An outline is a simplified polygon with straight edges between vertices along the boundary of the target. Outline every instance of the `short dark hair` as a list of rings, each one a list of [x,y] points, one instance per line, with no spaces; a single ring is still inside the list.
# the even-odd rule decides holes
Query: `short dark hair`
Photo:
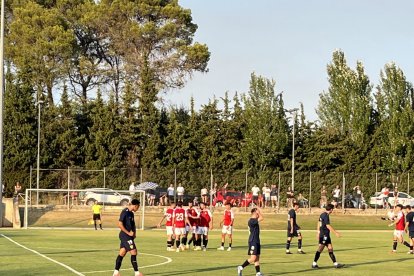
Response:
[[[140,201],[137,199],[132,199],[131,204],[132,205],[140,206]]]
[[[334,205],[332,204],[327,204],[326,209],[326,211],[330,211],[334,209]]]
[[[298,202],[294,202],[293,205],[294,206],[299,206],[299,203]]]
[[[231,207],[231,203],[228,201],[227,201],[223,204],[226,205],[230,205]]]
[[[406,205],[405,208],[405,209],[410,210],[411,210],[411,206],[410,205]]]
[[[252,208],[251,210],[251,214],[252,214],[257,211],[257,208]]]
[[[402,209],[403,209],[403,205],[401,204],[397,204],[396,207],[398,207]]]
[[[177,204],[177,206],[182,207],[183,206],[183,202],[182,201],[178,201]]]
[[[206,207],[206,203],[204,202],[200,202],[199,205],[205,205]]]

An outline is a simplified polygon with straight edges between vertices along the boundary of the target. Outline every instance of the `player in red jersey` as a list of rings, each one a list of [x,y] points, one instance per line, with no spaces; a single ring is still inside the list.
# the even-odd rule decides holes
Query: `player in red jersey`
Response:
[[[394,220],[389,226],[395,225],[395,229],[393,235],[393,248],[392,253],[396,253],[397,246],[398,242],[399,242],[405,245],[410,248],[410,244],[408,242],[404,241],[403,236],[405,228],[405,216],[403,210],[402,212],[403,207],[402,204],[397,204],[395,207],[394,212],[396,216]]]
[[[231,205],[229,201],[225,203],[225,208],[222,221],[220,223],[221,228],[222,226],[221,246],[216,250],[224,250],[225,238],[227,234],[229,238],[229,246],[227,250],[227,251],[231,251],[232,243],[232,231],[234,220],[234,213],[231,209]]]
[[[191,223],[186,225],[186,233],[182,240],[182,244],[184,245],[185,249],[189,249],[190,244],[194,241],[195,244],[196,236],[195,238],[198,225],[199,215],[199,213],[197,209],[193,207],[193,203],[190,201],[188,204],[189,208],[186,210],[189,223]],[[190,240],[187,245],[187,241],[188,235],[190,232],[191,236]]]
[[[173,240],[174,235],[172,221],[173,213],[176,206],[176,204],[175,202],[171,202],[170,206],[165,212],[163,217],[157,226],[159,228],[161,227],[161,223],[162,223],[164,219],[166,219],[166,223],[167,241],[167,251],[173,251],[172,246],[173,248],[174,242],[174,238]]]
[[[188,220],[187,212],[182,208],[183,202],[179,201],[178,200],[176,208],[174,209],[172,223],[174,231],[175,237],[176,235],[176,252],[179,252],[184,250],[184,248],[180,243],[182,237],[184,237],[186,230],[185,228],[186,224],[190,224]]]
[[[197,242],[197,246],[195,250],[200,250],[201,248],[201,237],[203,238],[203,242],[202,250],[205,251],[207,250],[208,238],[208,232],[213,229],[213,220],[211,212],[206,208],[206,204],[203,202],[201,203],[200,204],[200,217],[199,226],[197,232],[200,236],[200,238]]]

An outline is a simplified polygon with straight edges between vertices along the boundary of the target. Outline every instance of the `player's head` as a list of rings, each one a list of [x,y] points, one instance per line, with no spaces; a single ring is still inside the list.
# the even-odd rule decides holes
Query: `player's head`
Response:
[[[402,204],[398,204],[395,206],[396,210],[401,211],[403,209],[403,205]]]
[[[188,206],[189,208],[193,207],[193,202],[191,201],[188,202]]]
[[[231,208],[231,204],[228,200],[226,203],[225,201],[225,208],[228,210],[232,209]]]
[[[129,208],[130,210],[135,212],[139,209],[140,205],[140,201],[137,199],[132,199],[132,201],[130,203]]]
[[[95,200],[94,203],[96,206],[98,204],[98,200]]]
[[[332,204],[327,204],[326,209],[327,212],[331,213],[334,209],[334,205]]]
[[[176,206],[176,202],[172,201],[170,204],[171,209],[172,208],[175,208]]]
[[[412,211],[411,210],[411,206],[410,205],[406,205],[405,208],[407,211],[408,212]]]
[[[258,218],[259,216],[258,211],[259,213],[258,208],[252,208],[251,211],[251,217],[254,218]]]
[[[201,202],[199,205],[201,210],[205,209],[206,205],[204,202]]]
[[[298,208],[300,207],[298,202],[294,202],[293,204],[293,208],[296,210],[300,209]]]
[[[183,202],[182,201],[178,201],[176,205],[181,208],[183,206]]]

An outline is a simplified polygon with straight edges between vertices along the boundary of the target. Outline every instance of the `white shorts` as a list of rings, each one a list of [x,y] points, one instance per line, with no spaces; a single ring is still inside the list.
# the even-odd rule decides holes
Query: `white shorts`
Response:
[[[208,235],[209,228],[207,227],[198,227],[197,232],[197,234],[202,235]]]
[[[166,229],[167,235],[173,235],[173,227],[171,226],[166,226]]]
[[[401,238],[402,238],[404,234],[404,230],[394,230],[394,234],[393,232],[394,237]]]
[[[277,201],[277,196],[271,196],[271,200]]]
[[[186,231],[187,233],[196,234],[197,230],[197,226],[190,226],[186,225]]]
[[[175,228],[175,231],[174,232],[176,236],[181,235],[185,235],[186,233],[186,228],[184,227],[182,228]]]
[[[232,228],[234,227],[230,226],[227,226],[223,225],[222,230],[222,234],[226,234],[231,235],[232,233]]]

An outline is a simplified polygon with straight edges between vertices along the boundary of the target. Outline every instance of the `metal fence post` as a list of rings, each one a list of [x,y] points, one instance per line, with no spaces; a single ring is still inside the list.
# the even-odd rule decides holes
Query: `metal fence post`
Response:
[[[375,192],[379,191],[378,190],[378,173],[375,173],[375,185],[376,189],[375,187]],[[377,199],[375,199],[375,213],[377,213]],[[384,205],[383,207],[385,207]]]
[[[407,194],[411,193],[410,192],[410,174],[408,171],[407,180]]]
[[[312,197],[312,172],[310,172],[310,176],[309,187],[310,188],[309,193],[308,208],[309,206],[309,213],[311,213],[311,203],[312,199],[311,201]]]
[[[277,210],[279,210],[280,206],[280,197],[281,199],[280,193],[281,179],[281,175],[279,170],[278,181],[278,191],[277,206]]]
[[[174,174],[174,202],[176,202],[176,196],[177,180],[177,171],[175,167]]]
[[[67,191],[68,189],[67,194],[67,208],[69,211],[70,207],[70,168],[68,165],[67,174]]]
[[[245,197],[245,210],[247,213],[247,198],[248,182],[248,170],[247,168],[245,175],[245,194],[244,199]]]
[[[346,187],[345,178],[345,174],[343,171],[343,185],[342,200],[342,210],[345,210],[345,195]]]

